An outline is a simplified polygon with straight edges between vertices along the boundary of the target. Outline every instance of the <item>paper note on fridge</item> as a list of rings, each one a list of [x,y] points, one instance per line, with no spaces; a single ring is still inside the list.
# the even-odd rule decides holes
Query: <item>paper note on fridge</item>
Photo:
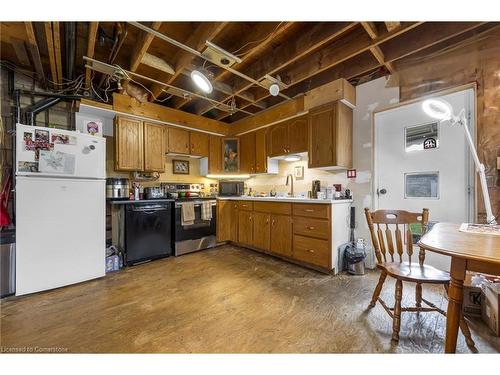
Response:
[[[75,173],[75,155],[58,151],[54,151],[40,150],[39,161],[39,172],[46,173],[52,173],[67,174],[71,175]]]

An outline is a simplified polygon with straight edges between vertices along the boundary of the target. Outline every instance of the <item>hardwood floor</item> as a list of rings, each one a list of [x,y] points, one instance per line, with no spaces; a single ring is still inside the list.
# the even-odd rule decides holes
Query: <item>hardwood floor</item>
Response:
[[[373,271],[364,276],[329,276],[247,250],[229,246],[214,249],[158,261],[130,268],[102,279],[21,298],[8,298],[1,301],[0,344],[3,353],[19,347],[41,352],[54,347],[61,351],[78,352],[247,353],[342,353],[389,352],[426,353],[443,352],[445,319],[439,314],[403,314],[399,345],[391,346],[392,321],[379,305],[366,311],[379,274]],[[481,353],[500,351],[500,338],[493,337],[485,325],[473,320],[470,325],[475,344]],[[424,287],[424,292],[431,301],[442,307],[447,305],[441,289]],[[403,304],[414,304],[414,291],[405,284]],[[382,294],[389,303],[393,302],[394,286],[389,282]],[[460,334],[457,352],[469,353],[464,338]]]

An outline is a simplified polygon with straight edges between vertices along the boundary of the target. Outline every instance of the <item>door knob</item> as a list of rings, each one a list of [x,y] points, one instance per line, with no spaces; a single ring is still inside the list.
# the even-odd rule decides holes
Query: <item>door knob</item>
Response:
[[[384,188],[383,188],[379,190],[378,189],[378,194],[385,195],[387,192],[388,191]]]

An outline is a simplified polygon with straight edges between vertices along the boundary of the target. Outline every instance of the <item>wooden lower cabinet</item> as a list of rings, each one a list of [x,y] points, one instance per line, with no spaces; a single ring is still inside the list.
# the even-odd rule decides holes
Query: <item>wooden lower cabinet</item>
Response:
[[[236,243],[238,242],[239,230],[239,217],[238,202],[236,201],[230,201],[231,203],[231,212],[230,233],[230,241]]]
[[[239,210],[238,215],[238,243],[249,246],[253,246],[253,211]]]
[[[330,262],[331,252],[328,240],[317,239],[294,234],[293,239],[293,255],[294,259],[308,263],[310,263],[323,268],[330,268]]]
[[[216,237],[218,242],[231,241],[231,228],[232,212],[233,212],[232,208],[233,202],[229,201],[219,201],[217,205],[217,216]]]
[[[253,212],[253,246],[259,249],[267,251],[270,249],[271,234],[270,227],[270,214],[257,212]]]
[[[290,216],[280,215],[271,215],[271,220],[270,251],[274,253],[288,257],[293,257],[292,248],[292,219]]]

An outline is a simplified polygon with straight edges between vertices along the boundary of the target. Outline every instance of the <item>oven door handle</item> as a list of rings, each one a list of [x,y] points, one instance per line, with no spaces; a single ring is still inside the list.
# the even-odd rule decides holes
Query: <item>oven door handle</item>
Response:
[[[158,209],[134,209],[131,211],[137,212],[141,212],[147,214],[153,214],[158,212],[165,211],[168,209],[166,208],[160,208]]]

